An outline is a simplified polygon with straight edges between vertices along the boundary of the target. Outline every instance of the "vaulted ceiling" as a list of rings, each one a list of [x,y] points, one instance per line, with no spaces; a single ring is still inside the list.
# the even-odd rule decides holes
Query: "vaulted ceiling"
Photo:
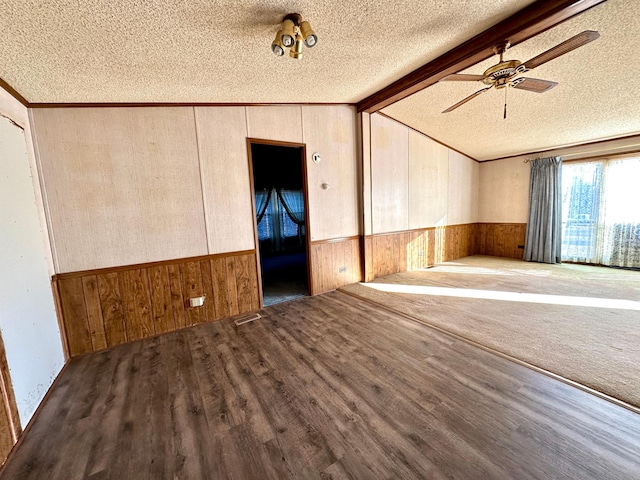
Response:
[[[531,0],[454,1],[426,0],[419,2],[344,0],[307,1],[157,0],[113,0],[75,1],[5,0],[0,3],[0,77],[31,103],[356,103],[531,4]],[[506,58],[528,59],[582,30],[599,30],[602,38],[534,70],[531,76],[560,82],[557,87],[543,94],[514,90],[508,91],[509,117],[502,120],[503,92],[490,91],[447,115],[439,112],[478,89],[482,84],[446,82],[437,84],[383,109],[384,113],[480,160],[550,147],[640,132],[640,74],[633,56],[640,46],[640,2],[610,0],[509,50]],[[269,48],[284,14],[296,11],[311,22],[319,37],[318,46],[305,50],[302,61],[273,56]],[[478,74],[496,61],[491,59],[466,70]]]
[[[524,61],[585,30],[597,30],[601,36],[597,40],[528,72],[523,76],[551,80],[559,85],[542,94],[507,88],[507,120],[503,118],[505,90],[491,90],[447,114],[440,112],[485,86],[482,82],[440,82],[382,110],[386,114],[415,128],[480,160],[496,158],[560,146],[619,137],[640,132],[640,63],[637,58],[640,47],[640,1],[609,0],[553,28],[509,49],[504,58]],[[462,72],[480,74],[499,60],[495,56]]]

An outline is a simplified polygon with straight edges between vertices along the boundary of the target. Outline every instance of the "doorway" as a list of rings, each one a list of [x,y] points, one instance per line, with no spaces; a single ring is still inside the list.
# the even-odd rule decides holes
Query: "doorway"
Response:
[[[305,160],[305,145],[262,141],[258,140],[249,140],[250,164],[253,180],[253,195],[254,199],[256,232],[262,289],[263,305],[267,306],[305,296],[309,294],[308,240],[308,215]]]

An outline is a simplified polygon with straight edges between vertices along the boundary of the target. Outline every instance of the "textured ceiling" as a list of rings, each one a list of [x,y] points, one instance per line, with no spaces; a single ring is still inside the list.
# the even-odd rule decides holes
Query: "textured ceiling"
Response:
[[[584,30],[597,30],[602,35],[599,39],[533,70],[524,76],[551,80],[560,83],[554,89],[541,94],[508,88],[508,119],[503,121],[504,90],[490,90],[452,112],[445,114],[439,112],[485,86],[479,82],[441,82],[384,109],[384,113],[436,139],[480,160],[497,158],[559,146],[622,136],[640,132],[640,63],[637,56],[640,51],[640,1],[610,0],[550,30],[511,48],[504,58],[525,61]],[[479,74],[498,61],[496,56],[463,72]]]
[[[164,0],[56,0],[3,0],[0,4],[0,76],[31,103],[67,102],[238,102],[242,103],[309,102],[357,102],[533,2],[529,0],[454,1],[446,0],[399,1],[387,0],[268,1]],[[306,50],[303,61],[277,57],[271,53],[270,46],[283,15],[296,11],[310,21],[319,38],[318,46]]]
[[[530,4],[533,0],[424,0],[419,2],[347,0],[311,2],[184,0],[121,0],[79,1],[3,0],[0,4],[0,76],[32,103],[172,102],[201,103],[357,102]],[[384,109],[384,113],[478,159],[488,159],[571,144],[640,133],[640,65],[637,61],[640,39],[640,1],[610,0],[509,50],[506,57],[524,61],[585,29],[598,30],[602,38],[526,74],[559,82],[558,86],[544,94],[508,89],[508,119],[502,120],[504,92],[491,90],[447,115],[440,112],[483,86],[479,83],[442,82]],[[269,47],[283,15],[297,11],[310,21],[319,37],[318,47],[304,50],[303,61],[275,57]],[[464,71],[479,74],[497,61],[495,57]]]

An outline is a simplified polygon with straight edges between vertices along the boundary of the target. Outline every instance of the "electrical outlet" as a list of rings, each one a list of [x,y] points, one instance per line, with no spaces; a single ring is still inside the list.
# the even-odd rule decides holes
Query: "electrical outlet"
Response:
[[[202,296],[198,297],[192,297],[188,299],[188,306],[189,308],[193,308],[202,307],[204,304],[205,300],[205,296]]]
[[[423,252],[421,251],[419,251],[417,255],[420,257],[423,256]]]

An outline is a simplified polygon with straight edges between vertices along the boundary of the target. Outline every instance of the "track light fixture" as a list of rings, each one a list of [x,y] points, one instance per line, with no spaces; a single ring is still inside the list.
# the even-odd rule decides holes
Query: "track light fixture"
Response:
[[[277,55],[278,56],[283,56],[284,54],[284,44],[283,46],[281,39],[283,30],[280,30],[276,35],[276,37],[271,46],[273,53]]]
[[[302,21],[301,14],[293,13],[285,16],[282,25],[282,29],[278,31],[271,47],[274,54],[278,56],[284,56],[285,48],[289,48],[289,57],[296,59],[301,59],[303,55],[302,52],[303,41],[306,47],[310,48],[316,45],[318,41],[317,35],[316,35],[308,21]]]

